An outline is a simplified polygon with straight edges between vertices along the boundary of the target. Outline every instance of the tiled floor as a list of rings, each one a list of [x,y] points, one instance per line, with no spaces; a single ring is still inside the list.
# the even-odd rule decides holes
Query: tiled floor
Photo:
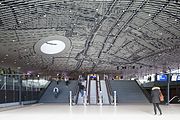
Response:
[[[57,120],[55,119],[62,120],[82,120],[80,119],[86,120],[84,119],[93,120],[97,119],[100,120],[123,120],[121,119],[128,120],[176,120],[180,120],[180,104],[172,105],[166,106],[168,105],[162,105],[160,106],[163,112],[163,115],[153,115],[153,108],[151,104],[122,104],[115,107],[116,106],[97,106],[93,105],[85,106],[85,107],[80,105],[76,106],[72,106],[57,104],[36,104],[34,105],[24,106],[20,108],[12,108],[7,110],[3,109],[5,110],[0,109],[1,110],[0,115],[0,119],[3,120]]]

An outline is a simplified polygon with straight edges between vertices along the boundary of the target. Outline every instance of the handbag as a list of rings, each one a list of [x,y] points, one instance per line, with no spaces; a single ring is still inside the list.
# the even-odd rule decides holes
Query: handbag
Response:
[[[160,90],[160,94],[159,98],[160,96],[160,101],[163,102],[164,101],[164,97],[161,91]]]

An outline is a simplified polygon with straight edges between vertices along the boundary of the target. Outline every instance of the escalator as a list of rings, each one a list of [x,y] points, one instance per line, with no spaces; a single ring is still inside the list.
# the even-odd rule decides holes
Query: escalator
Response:
[[[102,103],[103,104],[110,104],[109,97],[107,89],[107,86],[105,80],[87,80],[87,82],[82,82],[83,85],[86,86],[87,104],[88,102],[90,105],[94,105]],[[84,102],[85,97],[86,96],[82,97],[80,91],[78,94],[78,99],[77,103],[78,105],[82,105]]]
[[[90,94],[90,99],[89,104],[97,104],[97,89],[96,84],[97,86],[96,81],[97,80],[89,80],[91,81],[90,84],[91,88],[90,86],[90,92],[89,96]]]

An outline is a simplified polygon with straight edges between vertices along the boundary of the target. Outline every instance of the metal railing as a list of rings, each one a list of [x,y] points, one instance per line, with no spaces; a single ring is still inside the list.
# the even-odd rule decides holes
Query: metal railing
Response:
[[[113,102],[114,106],[116,106],[117,100],[116,90],[115,92],[114,90],[114,104]]]
[[[88,92],[84,91],[83,102],[84,106],[88,105],[87,104],[87,93]]]
[[[176,96],[172,97],[169,101],[169,103],[175,99],[176,98],[178,98],[178,102],[180,102],[180,97],[179,96]]]
[[[103,104],[103,98],[102,91],[99,91],[99,105],[102,106]]]
[[[40,82],[33,78],[28,75],[20,74],[2,74],[4,75],[0,75],[0,94],[2,95],[0,99],[0,103],[7,103],[18,102],[20,103],[18,104],[25,103],[24,101],[31,101],[36,100],[37,102],[41,93],[40,92],[42,86],[40,86]],[[27,78],[22,77],[24,76],[27,76]],[[29,82],[27,85],[26,82]]]
[[[4,90],[2,89],[5,88],[6,84],[5,82],[1,87],[0,90]]]
[[[77,104],[78,100],[79,92],[79,86],[77,81],[77,84],[74,90],[72,91],[74,91],[72,95],[72,101],[73,105]]]

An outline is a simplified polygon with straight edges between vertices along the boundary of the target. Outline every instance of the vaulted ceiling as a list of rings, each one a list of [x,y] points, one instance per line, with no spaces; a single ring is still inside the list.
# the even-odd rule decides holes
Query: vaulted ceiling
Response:
[[[78,71],[79,72],[111,73],[117,72],[129,74],[132,73],[145,73],[150,71],[157,72],[158,70],[170,68],[177,68],[180,63],[180,2],[168,0],[2,0],[0,3],[0,66],[15,68],[19,67],[23,72],[32,71],[39,73],[53,73],[65,71],[70,72]],[[55,35],[63,36],[69,39],[71,43],[70,49],[57,56],[51,56],[38,54],[34,47],[39,40],[51,36],[57,36]]]

